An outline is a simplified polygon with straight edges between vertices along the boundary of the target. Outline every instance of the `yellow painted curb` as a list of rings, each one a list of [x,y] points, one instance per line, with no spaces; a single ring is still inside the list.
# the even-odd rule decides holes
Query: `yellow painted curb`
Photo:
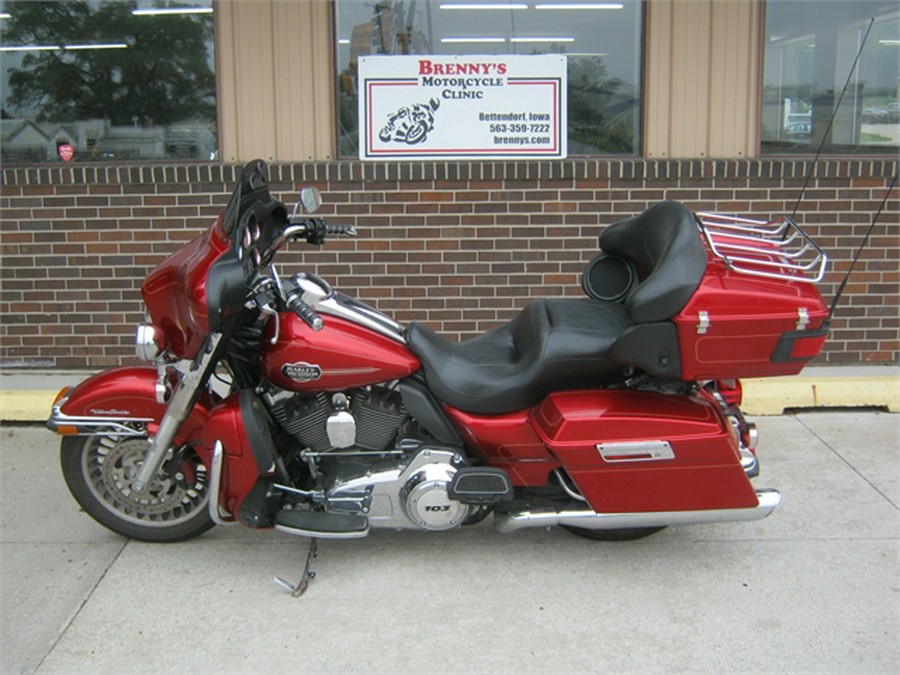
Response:
[[[900,378],[891,375],[877,376],[830,376],[824,375],[808,376],[799,375],[790,377],[751,379],[742,380],[744,396],[741,408],[748,415],[779,415],[789,408],[820,408],[885,407],[891,412],[900,412]]]
[[[1,390],[0,395],[0,420],[9,421],[44,421],[49,417],[53,403],[58,391],[40,390]]]

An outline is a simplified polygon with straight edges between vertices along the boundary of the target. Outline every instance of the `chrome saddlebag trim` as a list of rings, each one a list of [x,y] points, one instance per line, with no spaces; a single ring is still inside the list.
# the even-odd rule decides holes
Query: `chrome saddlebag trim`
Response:
[[[538,512],[528,511],[495,516],[495,526],[500,532],[509,533],[528,528],[563,525],[595,530],[668,526],[677,525],[760,520],[767,516],[780,504],[781,498],[780,493],[773,489],[762,489],[757,491],[758,506],[749,508],[682,511],[624,513],[598,513],[591,510],[579,510]]]

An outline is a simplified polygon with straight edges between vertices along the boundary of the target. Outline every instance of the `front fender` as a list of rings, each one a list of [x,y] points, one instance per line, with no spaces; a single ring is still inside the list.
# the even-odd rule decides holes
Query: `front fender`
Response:
[[[52,410],[46,427],[62,435],[145,435],[140,429],[152,429],[160,423],[167,407],[156,400],[157,370],[153,367],[140,366],[115,368],[98,373],[72,388],[62,391]],[[176,444],[202,441],[204,422],[213,403],[208,395],[203,395],[198,401],[176,435]]]

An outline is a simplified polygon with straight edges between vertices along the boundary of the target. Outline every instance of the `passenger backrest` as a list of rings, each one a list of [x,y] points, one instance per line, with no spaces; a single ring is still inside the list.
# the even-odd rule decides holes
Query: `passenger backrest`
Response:
[[[707,251],[701,240],[694,213],[680,202],[664,201],[652,206],[639,215],[612,225],[603,231],[599,238],[600,247],[605,253],[630,259],[638,266],[641,281],[627,296],[625,305],[631,320],[637,323],[649,323],[667,320],[679,312],[686,304],[702,280],[707,265]]]

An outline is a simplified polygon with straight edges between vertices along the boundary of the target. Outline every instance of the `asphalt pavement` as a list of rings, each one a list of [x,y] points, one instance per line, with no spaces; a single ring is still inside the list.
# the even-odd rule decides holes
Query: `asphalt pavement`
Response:
[[[305,540],[284,534],[221,526],[193,541],[164,545],[128,541],[103,529],[78,509],[59,474],[57,437],[36,425],[0,427],[0,571],[2,610],[1,673],[252,673],[311,672],[443,673],[758,672],[888,673],[900,672],[900,415],[868,412],[830,412],[759,418],[761,473],[756,486],[780,489],[784,502],[768,519],[746,523],[672,527],[644,540],[627,543],[591,542],[555,528],[500,535],[487,522],[448,533],[374,532],[363,540],[321,542],[313,580],[306,595],[296,599],[272,582],[273,575],[298,579],[306,550]]]

